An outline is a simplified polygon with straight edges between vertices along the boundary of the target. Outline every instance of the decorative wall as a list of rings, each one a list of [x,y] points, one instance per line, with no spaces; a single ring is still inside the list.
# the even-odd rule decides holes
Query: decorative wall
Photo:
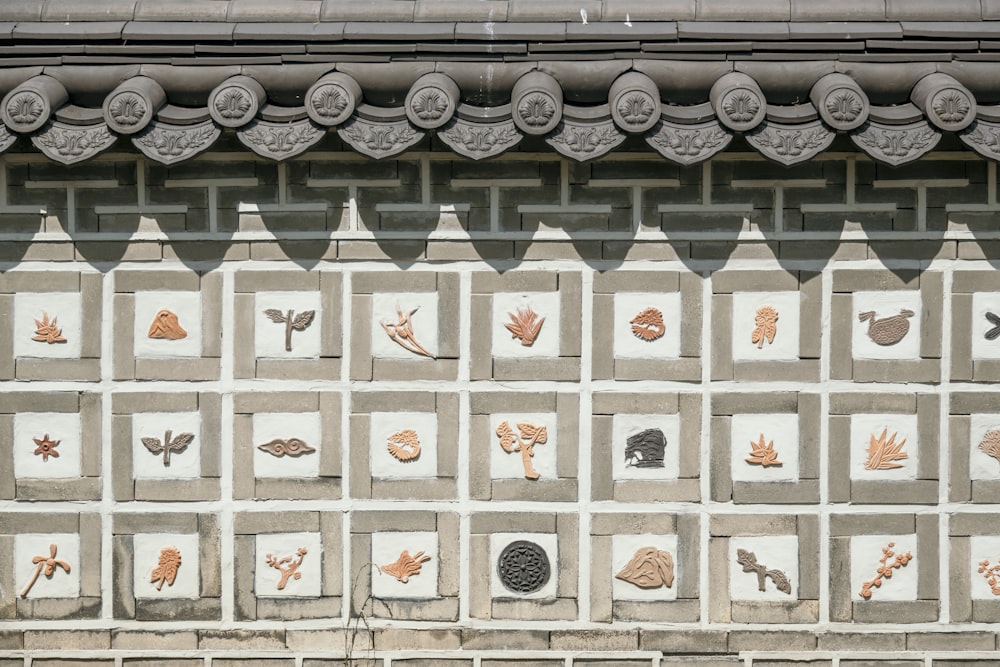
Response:
[[[479,164],[438,151],[415,151],[374,163],[335,142],[279,165],[225,146],[196,160],[165,167],[134,153],[107,152],[84,166],[58,166],[29,151],[5,154],[0,173],[0,666],[7,667],[129,666],[304,667],[351,664],[408,667],[743,665],[994,665],[1000,612],[1000,392],[1000,292],[996,168],[952,141],[909,166],[877,165],[841,136],[827,152],[791,169],[764,160],[742,143],[696,167],[670,165],[647,151],[620,150],[584,165],[525,149]]]

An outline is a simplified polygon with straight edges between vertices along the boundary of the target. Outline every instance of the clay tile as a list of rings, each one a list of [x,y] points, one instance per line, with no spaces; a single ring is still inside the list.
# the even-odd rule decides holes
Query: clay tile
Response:
[[[43,7],[43,3],[36,0],[11,0],[7,2],[0,3],[0,20],[9,21],[36,21],[41,20]]]
[[[836,2],[825,2],[814,0],[791,0],[791,21],[885,21],[886,15],[885,0],[840,0]]]
[[[426,21],[469,21],[502,22],[507,20],[508,4],[506,0],[481,0],[477,2],[470,2],[466,0],[417,0],[414,15],[414,20],[419,22]]]
[[[791,9],[789,0],[755,0],[751,3],[744,0],[697,0],[697,20],[717,21],[786,21],[790,19]]]
[[[100,21],[129,20],[133,18],[136,0],[96,0],[92,2],[82,2],[78,0],[47,0],[40,18],[46,21]]]
[[[1000,25],[993,22],[924,21],[915,22],[904,21],[900,23],[904,37],[959,38],[976,39],[982,37],[997,38],[1000,34]]]
[[[940,21],[981,20],[982,14],[980,0],[949,0],[945,2],[938,0],[886,0],[886,17],[891,20],[926,21]]]
[[[228,0],[139,0],[135,10],[134,20],[141,21],[225,21],[229,5]]]
[[[673,40],[677,38],[677,23],[664,21],[650,22],[613,22],[591,23],[584,24],[575,22],[566,24],[566,35],[568,40]]]
[[[564,40],[566,35],[566,24],[559,22],[550,22],[546,23],[498,23],[494,24],[474,23],[456,23],[454,38],[458,40],[488,40],[492,41],[515,40],[532,40],[553,41]]]
[[[272,0],[230,0],[227,20],[231,22],[260,22],[281,21],[296,22],[294,21],[314,22],[319,20],[321,5],[321,0],[297,0],[293,2],[276,2]]]
[[[507,20],[511,22],[549,21],[586,22],[601,20],[602,8],[601,0],[546,0],[542,2],[535,0],[510,0],[508,9]]]
[[[206,40],[225,41],[231,41],[235,25],[215,22],[193,22],[181,23],[175,22],[147,21],[140,22],[132,21],[127,24],[122,32],[122,38],[126,40],[143,40],[202,41]]]
[[[850,40],[873,39],[888,39],[899,38],[903,36],[903,31],[899,23],[893,22],[865,22],[859,21],[839,22],[804,21],[788,23],[790,39],[797,40],[839,39]]]
[[[334,42],[342,39],[345,24],[341,22],[327,23],[302,23],[272,22],[252,23],[237,23],[233,35],[234,41],[289,41],[304,42],[313,41]]]
[[[122,21],[106,21],[86,22],[79,21],[75,22],[18,22],[11,33],[15,39],[36,40],[96,40],[119,39],[126,23]]]
[[[743,22],[739,23],[715,21],[699,21],[692,22],[684,21],[678,23],[678,36],[682,39],[768,39],[783,40],[788,39],[789,30],[787,22],[767,21]]]
[[[323,0],[320,19],[324,21],[371,21],[375,22],[412,21],[414,16],[415,3],[411,0]]]
[[[394,41],[415,42],[423,40],[450,40],[454,38],[455,24],[451,23],[426,23],[366,22],[347,22],[344,29],[344,40],[365,40],[370,39]]]
[[[617,21],[624,22],[696,20],[697,0],[605,0],[602,21]]]

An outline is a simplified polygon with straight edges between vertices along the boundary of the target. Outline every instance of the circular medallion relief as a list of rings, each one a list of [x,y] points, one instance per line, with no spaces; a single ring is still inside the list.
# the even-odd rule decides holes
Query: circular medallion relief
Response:
[[[45,119],[47,104],[42,96],[32,90],[24,90],[9,97],[3,109],[3,119],[8,126],[17,131],[30,131],[41,126]]]
[[[647,91],[636,89],[623,91],[616,99],[612,111],[613,118],[620,127],[630,132],[642,132],[652,128],[659,119],[659,103]]]
[[[972,121],[973,102],[964,91],[954,88],[945,88],[933,95],[928,106],[935,117],[939,125],[948,128],[960,129],[966,127]]]
[[[220,124],[227,127],[239,127],[249,122],[256,114],[258,110],[258,105],[256,100],[249,90],[239,85],[229,85],[218,89],[209,106],[210,115]]]
[[[454,113],[455,105],[449,94],[438,86],[425,86],[416,90],[410,95],[406,109],[407,115],[414,124],[424,129],[433,129],[439,127],[448,121]]]
[[[746,88],[734,88],[726,93],[722,99],[721,108],[723,114],[722,121],[732,129],[742,131],[751,129],[757,125],[763,120],[764,110],[762,101],[754,91]]]
[[[523,594],[531,594],[541,590],[548,582],[551,575],[551,569],[548,557],[544,549],[536,543],[524,540],[518,540],[506,546],[500,554],[497,564],[497,572],[503,586],[513,592]]]
[[[107,114],[106,119],[113,130],[131,133],[137,131],[147,116],[148,107],[143,98],[133,92],[125,91],[114,96],[107,105]]]

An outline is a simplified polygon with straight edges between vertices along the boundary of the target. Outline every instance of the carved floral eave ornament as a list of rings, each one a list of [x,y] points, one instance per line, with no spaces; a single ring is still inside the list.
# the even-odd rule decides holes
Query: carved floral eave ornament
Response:
[[[918,77],[906,98],[886,106],[873,106],[858,81],[842,73],[830,73],[814,79],[796,77],[802,89],[796,104],[773,104],[753,75],[737,70],[720,75],[703,93],[703,102],[678,104],[668,79],[633,70],[606,77],[603,84],[586,79],[586,53],[574,69],[556,75],[542,70],[542,63],[526,63],[489,94],[505,103],[485,106],[481,77],[459,76],[465,88],[442,70],[416,75],[404,97],[394,97],[396,106],[380,106],[366,99],[361,82],[374,86],[371,73],[355,69],[318,74],[309,88],[295,93],[299,106],[284,106],[270,99],[263,80],[274,86],[275,77],[303,81],[302,65],[287,63],[260,81],[244,73],[221,79],[200,106],[193,106],[190,93],[177,105],[157,80],[145,74],[128,78],[107,93],[101,109],[77,106],[66,86],[49,73],[30,76],[7,92],[0,104],[0,152],[9,150],[22,135],[51,160],[70,165],[96,156],[114,145],[129,142],[149,159],[170,166],[208,151],[224,132],[232,132],[245,147],[262,158],[282,162],[337,141],[372,159],[390,158],[430,139],[432,149],[447,148],[470,160],[490,159],[519,146],[527,137],[537,137],[562,156],[581,162],[601,157],[623,145],[631,134],[668,160],[685,166],[702,162],[727,149],[737,134],[762,156],[787,166],[815,158],[843,134],[871,158],[892,165],[908,163],[935,149],[945,133],[953,133],[974,152],[1000,162],[1000,106],[981,106],[971,91],[950,74],[935,72]],[[576,87],[584,87],[590,100],[606,85],[606,101],[581,105]],[[406,74],[398,74],[390,85],[407,86]],[[773,84],[774,75],[762,70],[759,76]],[[564,99],[564,89],[573,94],[572,104]],[[623,68],[640,65],[623,60]]]

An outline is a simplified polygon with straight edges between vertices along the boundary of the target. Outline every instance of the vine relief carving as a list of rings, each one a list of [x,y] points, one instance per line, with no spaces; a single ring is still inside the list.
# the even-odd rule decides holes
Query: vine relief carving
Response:
[[[957,135],[963,142],[981,155],[994,160],[1000,160],[1000,124],[992,123],[977,119],[965,130]]]
[[[439,137],[458,154],[477,160],[498,155],[518,144],[523,138],[512,121],[492,124],[473,124],[460,120],[456,120],[439,133]]]
[[[830,146],[836,136],[818,120],[804,125],[782,125],[766,122],[758,129],[746,135],[747,141],[766,157],[786,165],[802,162],[810,159]]]
[[[320,141],[326,132],[307,118],[289,123],[278,123],[260,120],[253,122],[245,128],[237,130],[237,136],[242,143],[261,156],[280,161],[300,154]]]

